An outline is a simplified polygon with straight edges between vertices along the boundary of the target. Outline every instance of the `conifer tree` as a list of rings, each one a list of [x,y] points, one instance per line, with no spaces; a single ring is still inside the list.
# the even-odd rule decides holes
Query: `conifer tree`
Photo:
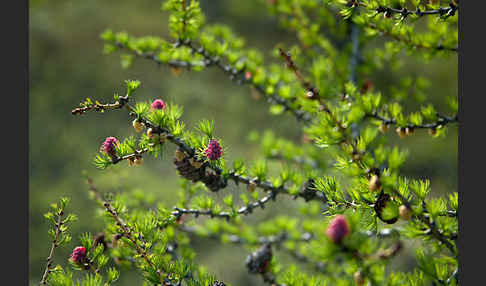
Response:
[[[86,177],[89,193],[104,214],[105,228],[98,234],[83,233],[69,258],[53,268],[52,253],[70,239],[67,226],[76,216],[66,213],[67,199],[63,198],[45,217],[53,224],[53,243],[41,285],[110,285],[123,278],[123,271],[129,268],[137,269],[147,285],[191,285],[218,286],[230,285],[193,261],[198,250],[191,247],[192,237],[206,237],[225,243],[237,244],[249,251],[245,263],[249,275],[256,275],[269,285],[458,285],[458,194],[452,190],[447,197],[431,197],[430,180],[406,177],[399,172],[409,152],[389,143],[389,137],[427,136],[432,140],[444,139],[448,128],[456,128],[458,121],[458,104],[456,98],[446,98],[450,110],[439,111],[426,101],[426,79],[420,77],[405,81],[402,87],[391,93],[378,90],[368,78],[375,72],[388,68],[397,69],[402,63],[401,52],[424,60],[457,57],[459,1],[387,0],[267,0],[260,3],[290,33],[295,33],[296,41],[292,46],[277,42],[275,49],[267,54],[274,57],[272,63],[264,62],[264,52],[245,46],[244,40],[223,24],[207,25],[198,0],[165,0],[161,8],[170,12],[169,25],[171,37],[167,39],[153,36],[137,37],[124,32],[107,30],[101,34],[105,54],[120,54],[122,68],[129,68],[134,60],[147,60],[170,67],[176,75],[181,69],[196,73],[212,69],[220,70],[221,78],[246,87],[269,102],[269,111],[276,116],[292,116],[297,120],[306,140],[296,142],[276,136],[271,130],[253,135],[253,144],[261,144],[261,158],[230,161],[225,158],[230,150],[214,130],[220,122],[202,119],[196,128],[187,128],[181,118],[183,108],[159,95],[150,102],[137,101],[136,94],[143,93],[143,84],[135,79],[125,80],[124,93],[114,93],[113,98],[86,99],[71,113],[79,117],[91,112],[103,112],[107,117],[113,112],[126,112],[126,126],[133,129],[133,136],[119,139],[108,133],[93,162],[101,170],[117,164],[126,164],[126,168],[135,168],[152,157],[172,161],[175,171],[181,179],[180,201],[170,209],[160,204],[145,208],[143,199],[99,189],[91,177]],[[278,203],[281,197],[293,198],[295,204],[302,206],[302,212],[276,216],[262,222],[250,223],[246,218],[257,212],[265,212],[265,206]],[[416,265],[412,271],[389,269],[389,262],[404,252],[404,241],[414,240]],[[230,184],[238,186],[241,194],[237,199],[228,193],[220,202],[213,192],[224,193]],[[417,102],[421,107],[411,112],[405,112],[404,103]],[[290,254],[294,261],[289,264],[279,259],[282,253]],[[175,154],[167,154],[166,145],[176,145]],[[81,280],[73,278],[73,271],[85,272]],[[407,96],[407,89],[415,90],[415,97]],[[281,162],[277,168],[269,165],[271,161]]]

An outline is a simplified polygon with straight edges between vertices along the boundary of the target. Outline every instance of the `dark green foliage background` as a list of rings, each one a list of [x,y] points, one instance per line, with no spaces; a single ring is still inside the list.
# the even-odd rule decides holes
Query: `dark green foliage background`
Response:
[[[168,36],[167,13],[159,11],[160,1],[92,0],[77,1],[69,0],[30,0],[30,59],[29,134],[29,208],[30,212],[29,241],[30,280],[32,285],[39,282],[50,245],[47,234],[48,225],[42,214],[47,211],[49,203],[56,202],[61,195],[71,197],[70,211],[78,215],[80,219],[72,225],[73,240],[68,248],[56,250],[54,264],[65,264],[71,249],[79,243],[78,234],[89,231],[95,233],[101,228],[101,222],[95,220],[94,203],[88,198],[86,186],[81,175],[82,170],[86,170],[103,189],[118,192],[138,189],[146,194],[153,194],[157,200],[164,200],[169,207],[176,200],[175,193],[178,187],[178,179],[172,164],[172,149],[167,150],[161,161],[147,158],[144,167],[130,168],[124,163],[102,171],[94,168],[91,160],[106,136],[124,138],[134,133],[130,120],[124,111],[78,117],[72,116],[70,110],[87,97],[111,100],[113,90],[124,91],[122,83],[125,79],[138,79],[143,83],[137,94],[138,100],[150,100],[159,97],[183,106],[185,111],[182,119],[190,128],[201,118],[215,119],[216,135],[224,139],[229,160],[244,157],[248,163],[260,149],[246,139],[249,131],[271,129],[277,134],[298,142],[301,135],[297,129],[295,120],[291,115],[273,116],[268,113],[269,105],[263,100],[253,99],[249,88],[233,85],[220,71],[211,69],[201,73],[183,71],[176,78],[165,65],[159,68],[151,62],[138,60],[130,70],[121,69],[118,55],[102,55],[103,42],[98,35],[108,27],[116,31],[124,30],[135,36],[149,35]],[[388,132],[394,144],[406,145],[410,153],[402,174],[415,178],[430,178],[434,195],[457,191],[457,125],[453,125],[444,139],[433,139],[423,131],[419,131],[413,136],[401,139],[393,132]],[[268,52],[279,42],[291,43],[295,37],[281,30],[276,20],[266,12],[262,1],[203,0],[201,4],[209,23],[224,23],[246,39],[248,47],[256,47]],[[378,88],[388,88],[389,82],[398,82],[403,74],[423,75],[432,83],[427,91],[427,101],[434,103],[440,112],[445,97],[457,95],[457,57],[452,55],[446,59],[437,59],[427,64],[410,57],[402,72],[376,74],[374,80]],[[244,267],[245,251],[235,246],[221,246],[212,241],[198,239],[194,247],[198,252],[197,260],[208,266],[212,273],[234,285],[261,284],[259,277],[249,277]],[[140,285],[140,277],[123,271],[119,285]],[[256,220],[262,217],[272,217],[280,208],[270,206],[269,210],[247,219]],[[278,198],[290,207],[292,202],[287,198]],[[266,52],[266,61],[275,60]]]

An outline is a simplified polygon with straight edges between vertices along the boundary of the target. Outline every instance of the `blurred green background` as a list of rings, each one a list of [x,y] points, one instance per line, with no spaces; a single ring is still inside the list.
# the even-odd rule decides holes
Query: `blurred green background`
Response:
[[[29,166],[30,212],[29,241],[30,280],[32,285],[38,284],[44,268],[50,245],[47,233],[48,226],[43,216],[50,204],[57,201],[60,196],[69,196],[72,201],[69,210],[81,218],[72,225],[73,240],[68,247],[56,250],[54,263],[65,265],[71,249],[79,243],[79,234],[83,232],[97,233],[102,227],[100,220],[95,220],[94,203],[88,198],[87,187],[81,175],[82,170],[88,171],[102,189],[109,191],[122,191],[137,188],[164,200],[169,205],[177,199],[174,194],[178,187],[178,178],[170,160],[173,149],[167,150],[167,156],[162,160],[146,159],[143,167],[129,168],[125,163],[101,172],[93,167],[92,159],[106,136],[122,138],[134,134],[128,115],[124,112],[112,112],[104,114],[91,114],[80,117],[72,116],[70,111],[87,97],[110,102],[114,91],[124,92],[123,80],[138,79],[143,83],[137,94],[138,100],[151,100],[159,97],[183,106],[185,111],[182,119],[190,129],[201,118],[215,119],[216,135],[223,139],[228,148],[227,159],[244,158],[248,162],[257,155],[258,146],[249,143],[246,139],[249,130],[273,129],[276,134],[296,141],[300,140],[301,134],[292,115],[270,116],[266,101],[253,99],[249,88],[234,85],[217,70],[209,69],[203,73],[182,71],[178,77],[173,76],[169,69],[144,60],[137,60],[129,70],[121,69],[118,55],[102,55],[103,43],[99,36],[104,29],[110,28],[116,31],[126,31],[135,36],[152,35],[168,37],[168,14],[160,11],[160,0],[117,1],[111,0],[30,0],[30,29]],[[406,145],[411,154],[403,170],[404,174],[417,178],[430,178],[435,195],[457,190],[457,126],[453,126],[445,138],[433,139],[424,132],[402,140],[392,133],[390,143]],[[266,51],[266,58],[270,59],[268,52],[279,42],[291,42],[295,37],[280,28],[275,18],[267,14],[262,1],[202,0],[201,4],[208,23],[225,23],[246,39],[247,46],[260,48]],[[428,101],[436,103],[440,111],[445,96],[455,96],[457,92],[457,56],[426,63],[411,58],[401,73],[384,72],[375,76],[378,86],[397,79],[402,74],[411,73],[425,76],[432,82],[427,91]],[[198,239],[195,243],[197,259],[221,280],[237,285],[261,285],[261,279],[249,275],[243,267],[247,252],[236,246],[221,246],[213,241]],[[117,285],[141,285],[139,276],[134,273],[123,273]],[[272,217],[278,210],[272,206],[250,220],[255,220]],[[224,196],[224,191],[214,195]],[[288,205],[291,201],[281,198]]]

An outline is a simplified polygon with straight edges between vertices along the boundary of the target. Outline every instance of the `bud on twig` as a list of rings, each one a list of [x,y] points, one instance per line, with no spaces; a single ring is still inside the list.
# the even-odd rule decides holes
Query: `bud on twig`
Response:
[[[254,190],[255,192],[255,190],[257,186],[256,182],[252,180],[252,182],[251,180],[247,187],[248,192],[252,193]]]
[[[376,175],[374,175],[370,178],[369,183],[369,189],[374,192],[380,189],[381,189],[381,182],[379,181],[379,177]]]
[[[400,138],[404,138],[406,134],[405,132],[405,128],[401,127],[397,127],[396,129],[396,133],[398,134]]]
[[[357,286],[361,286],[364,285],[365,281],[364,277],[361,271],[357,271],[355,272],[353,277],[355,282]]]
[[[389,129],[387,124],[383,123],[382,123],[379,128],[379,129],[382,133],[386,133],[388,130]]]
[[[167,133],[162,133],[164,134],[160,134],[160,143],[164,143],[168,140],[168,136]]]
[[[156,134],[152,128],[148,128],[146,133],[149,138],[153,139],[157,139],[158,135],[159,136],[157,133]]]
[[[410,219],[412,216],[412,210],[408,207],[405,205],[401,205],[399,208],[399,213],[400,217],[404,220],[410,220]]]
[[[434,126],[433,128],[428,129],[428,134],[432,136],[435,136],[437,134],[437,130]]]
[[[134,164],[138,166],[142,165],[143,163],[143,158],[141,157],[136,157],[134,160]]]
[[[144,124],[140,122],[136,119],[134,119],[132,123],[133,126],[137,133],[141,132],[143,130]]]
[[[415,131],[413,127],[406,127],[405,130],[405,134],[408,136],[412,135],[414,132]]]

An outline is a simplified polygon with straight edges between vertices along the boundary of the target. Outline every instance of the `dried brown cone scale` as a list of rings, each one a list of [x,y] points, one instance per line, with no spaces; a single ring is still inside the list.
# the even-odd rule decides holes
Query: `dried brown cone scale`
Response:
[[[226,186],[225,182],[222,180],[220,175],[212,173],[206,173],[204,177],[200,180],[212,191],[215,192]]]
[[[186,157],[187,157],[185,153],[183,153],[185,152],[179,149],[178,148],[175,152],[175,159],[179,161],[181,161]]]
[[[192,166],[198,169],[202,167],[204,163],[205,162],[198,161],[193,158],[189,159],[189,160]]]
[[[383,123],[382,123],[379,128],[380,132],[385,133],[387,132],[389,128],[387,124]]]
[[[142,122],[138,121],[138,119],[134,119],[132,123],[133,126],[136,131],[137,132],[139,133],[143,131],[144,125]]]

